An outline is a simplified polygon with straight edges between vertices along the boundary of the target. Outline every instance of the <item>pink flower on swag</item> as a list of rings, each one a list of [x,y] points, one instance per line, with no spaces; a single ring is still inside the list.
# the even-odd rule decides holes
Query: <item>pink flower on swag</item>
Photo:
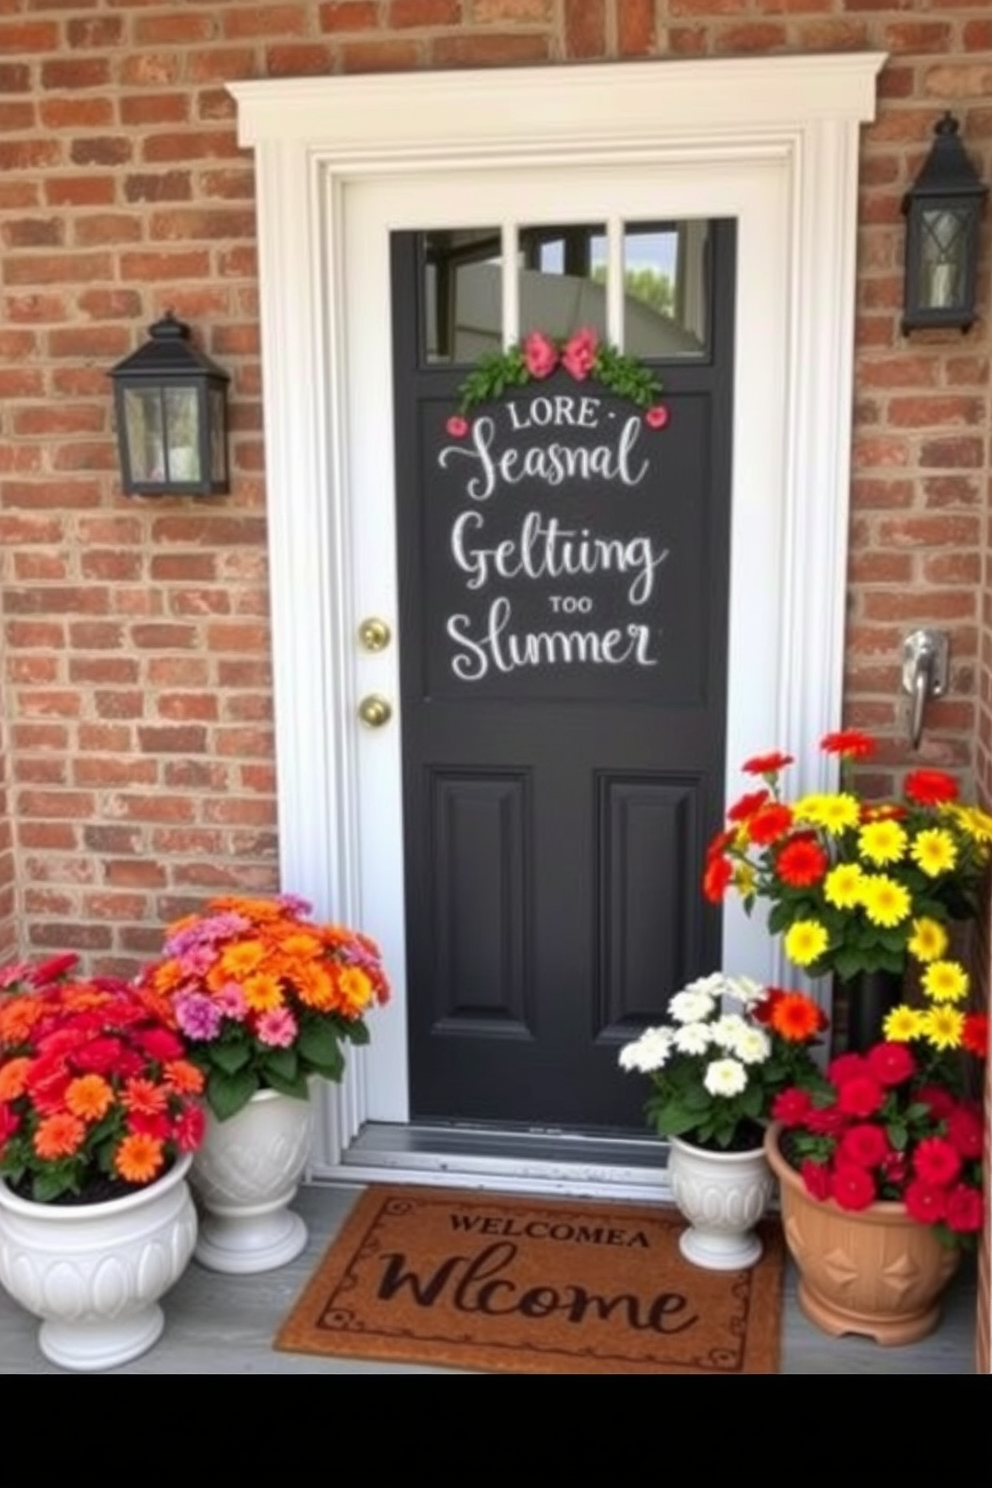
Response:
[[[544,379],[553,372],[558,362],[558,352],[553,342],[542,332],[534,331],[527,336],[523,344],[523,354],[528,373],[535,379]]]
[[[294,1043],[298,1030],[298,1025],[292,1013],[287,1009],[272,1009],[260,1015],[257,1022],[256,1031],[260,1042],[271,1047],[288,1048]]]
[[[651,429],[660,430],[666,427],[670,419],[669,409],[663,405],[655,405],[645,412],[644,421]]]
[[[580,381],[585,380],[593,370],[598,350],[598,338],[596,332],[588,327],[576,332],[567,343],[562,353],[561,359],[562,363],[573,378]]]
[[[467,420],[463,417],[459,415],[453,415],[446,420],[446,430],[449,435],[454,438],[462,438],[466,436],[469,431],[470,426]]]

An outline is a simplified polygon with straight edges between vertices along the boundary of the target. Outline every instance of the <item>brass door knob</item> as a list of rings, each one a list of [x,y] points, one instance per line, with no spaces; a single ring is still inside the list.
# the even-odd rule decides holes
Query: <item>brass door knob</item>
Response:
[[[358,715],[362,723],[371,728],[380,728],[390,721],[392,714],[392,707],[388,699],[379,694],[369,694],[362,699],[358,706]]]
[[[389,625],[383,619],[372,616],[363,620],[358,627],[358,638],[362,647],[369,652],[380,652],[388,646],[391,639],[391,633]]]

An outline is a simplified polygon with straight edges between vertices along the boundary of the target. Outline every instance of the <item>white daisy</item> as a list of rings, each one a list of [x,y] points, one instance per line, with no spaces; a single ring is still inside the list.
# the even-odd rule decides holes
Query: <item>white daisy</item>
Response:
[[[728,979],[729,983],[728,991],[745,1009],[749,1009],[765,1000],[767,996],[767,989],[765,985],[745,976]]]
[[[678,1028],[674,1035],[674,1046],[681,1053],[692,1055],[700,1055],[705,1053],[711,1042],[711,1026],[707,1023],[691,1023]]]
[[[662,1068],[667,1061],[673,1045],[673,1036],[670,1030],[661,1028],[647,1028],[637,1040],[627,1044],[620,1050],[619,1057],[620,1066],[627,1071],[635,1070],[641,1073],[648,1073]]]
[[[741,1036],[748,1030],[748,1023],[738,1014],[725,1014],[716,1021],[711,1027],[712,1040],[722,1048],[736,1053]]]
[[[668,1005],[670,1016],[680,1023],[691,1023],[700,1022],[710,1017],[716,1008],[716,1001],[713,995],[707,991],[687,988],[672,996]]]
[[[762,1029],[747,1027],[739,1036],[732,1052],[746,1065],[756,1065],[765,1062],[771,1053],[771,1040]]]
[[[747,1083],[747,1075],[744,1067],[737,1059],[728,1058],[711,1062],[707,1068],[704,1077],[704,1086],[713,1095],[730,1098],[740,1094],[745,1090]]]

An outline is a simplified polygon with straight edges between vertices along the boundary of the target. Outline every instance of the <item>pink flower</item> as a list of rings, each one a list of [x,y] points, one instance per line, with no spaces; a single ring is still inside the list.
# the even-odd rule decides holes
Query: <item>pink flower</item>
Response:
[[[598,338],[595,331],[589,328],[583,328],[575,333],[566,344],[561,359],[563,365],[573,378],[580,381],[585,380],[593,370],[598,349]]]
[[[558,362],[558,352],[553,342],[541,331],[533,331],[526,338],[523,344],[523,353],[526,366],[530,375],[536,379],[544,379],[553,372]]]
[[[294,1016],[287,1008],[268,1010],[259,1017],[257,1025],[257,1032],[260,1042],[270,1047],[288,1048],[292,1045],[297,1035],[298,1028]]]
[[[459,415],[453,415],[446,420],[446,430],[449,435],[455,438],[461,438],[465,437],[469,430],[469,423],[465,418]]]
[[[668,408],[663,405],[656,405],[646,411],[644,418],[645,423],[651,428],[657,430],[665,428],[669,422],[670,416]]]

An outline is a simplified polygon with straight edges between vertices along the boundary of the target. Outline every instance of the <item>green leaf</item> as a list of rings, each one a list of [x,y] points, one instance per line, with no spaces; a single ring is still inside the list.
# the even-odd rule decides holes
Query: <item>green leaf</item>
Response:
[[[259,1088],[260,1082],[257,1074],[250,1070],[240,1070],[233,1074],[228,1074],[221,1070],[213,1070],[208,1078],[206,1090],[207,1104],[220,1121],[228,1119],[244,1107]]]
[[[243,1042],[233,1043],[217,1042],[211,1048],[211,1063],[213,1067],[229,1075],[233,1075],[244,1068],[249,1062],[251,1055],[251,1049]]]

